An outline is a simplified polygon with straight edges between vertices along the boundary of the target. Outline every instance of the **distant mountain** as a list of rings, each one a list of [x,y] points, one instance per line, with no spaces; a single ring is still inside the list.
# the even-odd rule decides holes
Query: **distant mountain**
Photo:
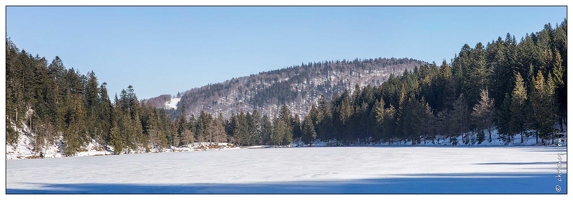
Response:
[[[399,59],[395,58],[375,58],[377,59],[330,61],[304,64],[290,67],[232,79],[221,83],[211,84],[202,87],[190,89],[179,95],[180,99],[171,100],[171,95],[163,95],[145,100],[157,108],[169,108],[176,104],[177,109],[170,111],[177,116],[184,104],[187,117],[193,115],[197,117],[202,110],[215,116],[220,113],[226,118],[230,117],[232,113],[249,112],[256,110],[262,115],[266,114],[272,116],[277,113],[278,109],[282,104],[286,104],[293,113],[299,113],[302,117],[306,115],[312,104],[317,102],[322,94],[329,101],[334,93],[340,94],[345,90],[353,91],[356,85],[362,87],[368,85],[377,86],[386,81],[391,74],[400,75],[406,70],[411,71],[416,67],[427,63],[418,60],[406,58]]]

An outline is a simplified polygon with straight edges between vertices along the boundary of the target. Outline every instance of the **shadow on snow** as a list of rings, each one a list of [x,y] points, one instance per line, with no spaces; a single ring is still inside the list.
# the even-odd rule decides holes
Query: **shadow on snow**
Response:
[[[491,163],[477,163],[477,165],[543,165],[547,164],[556,165],[560,162],[493,162]],[[567,163],[566,160],[565,162],[561,162],[564,167]]]
[[[104,183],[58,184],[30,183],[35,185],[38,189],[26,189],[6,188],[6,194],[567,194],[567,174],[561,174],[562,182],[557,181],[558,172],[554,174],[531,174],[469,173],[433,174],[415,174],[384,178],[330,181],[304,181],[257,183],[210,183],[188,184],[138,184]],[[557,184],[561,187],[561,192],[556,191]]]

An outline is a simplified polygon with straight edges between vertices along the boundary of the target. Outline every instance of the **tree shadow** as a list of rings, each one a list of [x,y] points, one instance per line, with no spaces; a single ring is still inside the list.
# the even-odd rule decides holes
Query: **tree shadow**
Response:
[[[453,173],[449,174],[424,174],[402,175],[398,177],[392,177],[368,179],[321,181],[268,182],[260,183],[213,183],[191,184],[145,184],[97,183],[65,184],[33,183],[34,189],[6,188],[6,194],[567,194],[567,174],[561,174],[562,182],[557,181],[557,174],[532,174],[522,173],[518,174],[484,173]],[[561,188],[559,192],[555,190],[557,185]]]
[[[493,162],[489,163],[476,163],[476,165],[544,165],[548,164],[552,165],[556,165],[560,162]],[[568,162],[566,162],[561,162],[564,167],[567,163]]]

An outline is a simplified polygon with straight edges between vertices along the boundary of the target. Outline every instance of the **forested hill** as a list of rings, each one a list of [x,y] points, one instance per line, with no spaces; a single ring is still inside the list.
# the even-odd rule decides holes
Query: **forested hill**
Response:
[[[394,58],[376,58],[376,59],[328,61],[304,64],[243,77],[235,78],[223,82],[192,89],[176,96],[181,98],[172,116],[178,116],[182,110],[184,104],[187,117],[198,116],[201,111],[214,115],[222,114],[226,119],[233,114],[237,114],[242,111],[249,112],[256,110],[260,113],[270,116],[277,114],[280,106],[286,104],[294,112],[304,117],[310,109],[311,105],[318,102],[319,97],[324,96],[329,100],[336,93],[341,94],[345,90],[354,91],[356,84],[360,87],[368,85],[377,86],[384,82],[392,75],[400,75],[406,70],[411,71],[416,67],[426,63],[418,60],[405,58],[400,59]],[[166,102],[171,101],[169,95],[161,95],[161,96],[145,100],[156,107],[164,107]]]
[[[551,144],[566,136],[567,96],[567,20],[556,26],[546,25],[538,32],[524,35],[519,42],[510,33],[486,44],[478,43],[473,47],[465,43],[450,64],[444,61],[439,66],[410,59],[378,59],[313,63],[237,78],[224,82],[190,90],[181,95],[177,110],[154,109],[151,105],[152,101],[170,101],[170,94],[140,103],[131,85],[113,98],[108,95],[105,81],[100,85],[94,71],[83,75],[72,68],[66,69],[58,56],[50,63],[44,58],[19,49],[10,40],[6,39],[6,134],[7,154],[23,145],[35,156],[42,157],[51,148],[64,155],[73,156],[94,142],[118,154],[131,152],[160,151],[175,147],[188,146],[194,142],[230,143],[240,145],[288,145],[299,140],[308,145],[316,141],[334,141],[338,144],[375,143],[389,144],[410,142],[414,145],[427,141],[437,144],[466,145],[492,144],[493,140],[516,144],[532,139],[538,144]],[[521,141],[515,142],[513,137],[518,137]]]

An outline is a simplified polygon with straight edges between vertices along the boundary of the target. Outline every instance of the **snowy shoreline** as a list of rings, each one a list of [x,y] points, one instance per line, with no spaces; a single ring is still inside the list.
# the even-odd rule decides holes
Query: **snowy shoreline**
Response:
[[[519,135],[513,138],[512,142],[506,143],[500,139],[496,131],[492,132],[492,140],[490,143],[487,138],[482,143],[478,144],[474,135],[468,134],[456,137],[454,141],[459,141],[455,145],[451,143],[449,138],[440,136],[436,137],[432,140],[421,140],[419,144],[412,145],[412,141],[402,141],[390,143],[388,142],[361,142],[359,141],[347,144],[335,140],[327,141],[316,140],[312,145],[305,144],[298,140],[293,141],[290,145],[282,146],[263,145],[253,146],[243,146],[239,147],[226,143],[218,143],[218,144],[206,142],[201,143],[197,142],[183,147],[171,147],[163,149],[151,148],[149,152],[142,148],[122,153],[123,154],[165,153],[170,152],[210,151],[219,150],[246,149],[281,148],[320,147],[433,147],[443,147],[447,146],[456,147],[493,147],[534,146],[559,146],[557,137],[552,144],[544,145],[536,143],[536,137],[524,137],[523,144]],[[40,152],[34,151],[33,140],[30,134],[20,134],[17,145],[6,144],[6,160],[28,159],[53,158],[66,157],[61,153],[63,152],[61,147],[62,139],[58,138],[53,144],[44,146]],[[68,156],[71,157],[100,156],[114,155],[113,149],[108,146],[102,145],[91,139],[89,144],[83,147],[84,151],[80,151],[74,156]],[[560,146],[567,147],[566,134],[565,133],[565,139],[561,139]],[[27,133],[26,126],[21,132]]]

